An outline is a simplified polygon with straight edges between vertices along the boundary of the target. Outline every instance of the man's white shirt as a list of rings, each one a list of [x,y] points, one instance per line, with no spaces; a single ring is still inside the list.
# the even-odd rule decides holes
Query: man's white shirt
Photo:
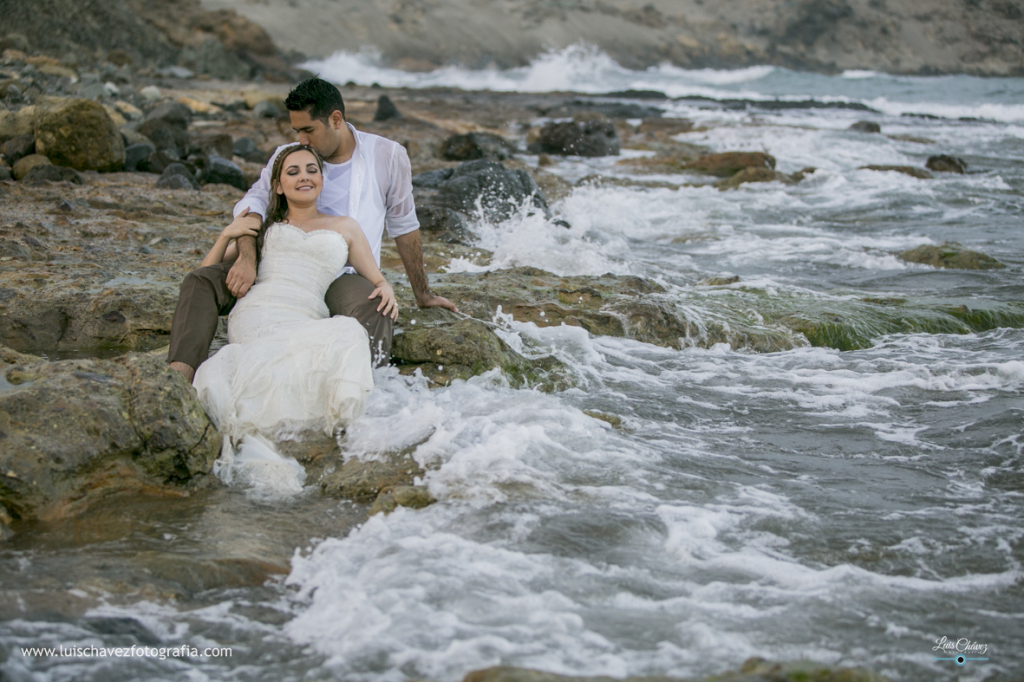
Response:
[[[341,216],[351,216],[359,223],[368,241],[378,266],[384,229],[392,239],[419,229],[412,192],[411,165],[406,150],[399,144],[382,137],[357,131],[349,124],[356,141],[356,147],[350,160],[341,164],[324,164],[324,184],[316,205],[322,213]],[[265,217],[270,195],[270,180],[274,161],[285,145],[277,149],[260,175],[259,179],[233,208],[235,217],[246,208],[251,212]],[[338,275],[356,272],[351,266],[346,266]]]

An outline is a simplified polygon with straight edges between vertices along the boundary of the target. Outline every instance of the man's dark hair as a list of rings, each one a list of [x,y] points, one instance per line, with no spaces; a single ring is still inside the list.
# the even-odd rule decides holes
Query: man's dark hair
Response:
[[[335,110],[340,111],[344,119],[345,111],[342,95],[336,86],[318,77],[312,77],[300,83],[292,89],[285,100],[285,106],[290,111],[307,111],[312,119],[319,120],[326,124],[330,116]]]

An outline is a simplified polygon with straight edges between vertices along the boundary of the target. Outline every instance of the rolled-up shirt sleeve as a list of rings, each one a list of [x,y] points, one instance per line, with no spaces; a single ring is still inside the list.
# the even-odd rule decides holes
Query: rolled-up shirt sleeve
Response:
[[[413,192],[410,160],[404,147],[398,144],[393,144],[389,162],[384,166],[388,169],[385,202],[386,209],[385,226],[389,237],[394,238],[418,230],[420,226],[416,214]]]
[[[240,201],[235,204],[232,216],[237,217],[244,209],[248,208],[250,214],[254,213],[266,218],[266,211],[269,201],[271,183],[270,182],[273,164],[282,147],[278,147],[260,174],[259,178],[246,193]]]

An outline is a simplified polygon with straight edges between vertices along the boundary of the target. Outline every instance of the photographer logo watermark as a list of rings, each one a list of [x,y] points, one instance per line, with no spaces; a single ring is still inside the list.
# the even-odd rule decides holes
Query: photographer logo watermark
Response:
[[[932,660],[953,661],[958,665],[963,665],[968,661],[988,661],[986,655],[990,647],[986,644],[974,642],[967,638],[951,639],[944,636],[935,640],[936,644],[931,648],[935,652],[939,652],[945,656],[937,656]]]

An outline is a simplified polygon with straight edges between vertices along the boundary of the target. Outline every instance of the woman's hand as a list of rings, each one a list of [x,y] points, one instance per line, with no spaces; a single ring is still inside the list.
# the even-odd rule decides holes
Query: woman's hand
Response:
[[[377,310],[386,316],[390,316],[392,320],[397,319],[399,309],[393,289],[390,284],[385,281],[381,281],[369,296],[370,300],[380,297],[381,302],[378,306]]]
[[[234,240],[244,236],[256,237],[259,233],[262,222],[262,220],[258,214],[248,215],[249,211],[247,207],[227,225],[221,233],[221,237],[228,240]]]

